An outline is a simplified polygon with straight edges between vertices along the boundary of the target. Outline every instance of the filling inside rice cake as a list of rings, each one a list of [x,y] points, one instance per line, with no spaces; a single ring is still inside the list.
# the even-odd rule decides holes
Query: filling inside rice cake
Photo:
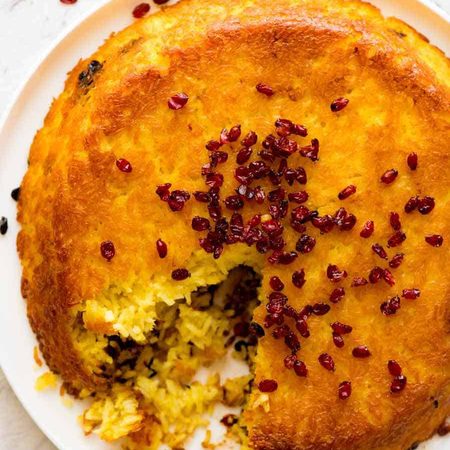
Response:
[[[240,417],[241,407],[246,403],[253,381],[252,368],[258,339],[265,334],[263,327],[252,321],[253,310],[259,302],[260,276],[247,266],[232,269],[224,281],[198,288],[181,300],[166,299],[155,302],[149,299],[161,292],[170,295],[170,282],[164,290],[164,281],[156,283],[154,292],[135,287],[129,293],[113,287],[99,299],[89,301],[73,309],[73,334],[75,347],[98,376],[105,378],[110,388],[103,393],[96,393],[94,402],[81,418],[86,433],[97,432],[101,438],[110,441],[127,436],[126,448],[139,448],[143,444],[152,447],[161,440],[172,448],[181,447],[198,426],[208,426],[210,414],[218,403],[225,405],[215,415],[229,431],[222,439],[239,441],[246,436],[245,426]],[[224,273],[207,273],[203,270],[202,276],[208,279],[222,279]],[[82,388],[76,393],[81,397],[91,396],[92,392]],[[153,319],[146,323],[148,316]]]

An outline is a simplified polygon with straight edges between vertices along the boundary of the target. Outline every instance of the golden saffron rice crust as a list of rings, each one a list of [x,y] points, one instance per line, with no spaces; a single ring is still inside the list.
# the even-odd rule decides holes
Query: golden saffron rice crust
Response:
[[[84,312],[84,325],[95,339],[114,333],[143,343],[152,327],[153,304],[185,297],[198,286],[220,282],[231,268],[243,263],[252,265],[263,275],[262,305],[255,310],[255,321],[263,323],[269,276],[277,274],[284,281],[291,306],[298,307],[327,300],[335,286],[326,277],[329,262],[347,270],[346,297],[326,315],[309,319],[311,338],[303,339],[299,357],[309,368],[308,378],[300,378],[283,367],[283,357],[289,353],[282,340],[275,341],[268,331],[259,344],[255,364],[255,384],[266,377],[278,380],[278,390],[264,397],[254,388],[244,414],[252,447],[259,449],[377,449],[402,450],[430,436],[450,411],[450,278],[448,274],[448,244],[450,240],[450,66],[445,56],[411,28],[397,19],[384,19],[376,8],[363,2],[336,0],[187,0],[143,20],[112,36],[90,59],[79,62],[67,79],[64,92],[55,100],[31,147],[28,170],[22,184],[18,218],[23,226],[17,242],[23,266],[23,294],[27,299],[29,319],[49,367],[71,385],[99,391],[110,389],[104,379],[93,374],[97,356],[87,355],[75,341],[74,324]],[[206,207],[191,198],[181,212],[172,212],[155,194],[156,185],[171,182],[172,189],[207,190],[199,168],[209,160],[204,142],[217,138],[221,129],[240,123],[244,134],[253,129],[261,139],[273,130],[273,122],[283,116],[308,127],[309,137],[298,142],[306,146],[313,137],[320,139],[320,162],[314,163],[296,154],[289,159],[289,166],[304,166],[308,174],[309,207],[323,215],[344,207],[359,219],[352,231],[334,230],[324,236],[308,224],[308,233],[317,238],[316,249],[287,266],[271,265],[252,248],[227,246],[218,262],[198,247],[199,234],[189,227],[193,215],[207,216]],[[370,248],[375,241],[385,245],[392,232],[388,219],[389,211],[399,211],[407,239],[400,247],[387,250],[392,257],[398,250],[406,254],[402,267],[392,270],[397,283],[391,288],[384,282],[357,288],[350,287],[353,276],[366,276],[374,265],[387,266]],[[412,286],[422,290],[419,300],[402,300],[401,308],[393,317],[380,314],[380,303]],[[231,156],[218,170],[224,175],[222,198],[233,193],[238,184],[233,176],[238,143],[223,147]],[[403,212],[404,203],[415,194],[434,197],[437,205],[430,215]],[[398,360],[409,382],[403,393],[391,395],[387,360]],[[337,320],[354,327],[341,349],[334,347],[329,324]],[[104,64],[88,88],[79,87],[78,76],[93,58]],[[130,321],[120,311],[130,305],[124,300],[109,308],[107,296],[112,289],[120,298],[138,291]],[[187,92],[190,101],[179,112],[167,108],[167,99],[176,92]],[[117,253],[110,263],[100,256],[100,242],[112,240]],[[337,387],[344,380],[352,381],[353,395],[346,401],[338,400]],[[173,282],[170,278],[172,269],[188,267],[193,274],[187,281]],[[325,351],[333,356],[337,370],[329,373],[316,360]],[[291,272],[304,268],[307,282],[301,290],[291,285]],[[400,171],[397,180],[389,186],[380,183],[380,175],[392,167]],[[330,112],[330,102],[339,97],[347,97],[351,103],[339,113]],[[363,240],[358,233],[367,219],[375,220],[375,234]],[[435,249],[424,241],[425,234],[443,234],[444,246]],[[350,352],[357,345],[367,345],[373,356],[356,360]],[[350,183],[357,186],[357,193],[341,203],[337,193]],[[168,256],[161,261],[154,245],[159,237],[168,244]],[[287,249],[293,250],[298,236],[286,221]],[[132,173],[119,172],[114,161],[125,157],[133,166]],[[413,172],[405,164],[411,150],[419,155],[419,168]],[[259,82],[272,86],[276,94],[269,98],[254,89]],[[250,203],[242,211],[246,219],[263,209]],[[260,184],[270,190],[267,180]]]

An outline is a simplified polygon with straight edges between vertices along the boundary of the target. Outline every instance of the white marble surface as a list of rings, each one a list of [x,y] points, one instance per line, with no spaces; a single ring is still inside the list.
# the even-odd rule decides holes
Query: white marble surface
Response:
[[[16,91],[22,84],[30,69],[56,38],[70,28],[85,11],[100,3],[103,0],[79,0],[75,5],[63,5],[57,0],[0,0],[0,116],[4,113],[7,106],[13,99]],[[54,450],[55,448],[33,423],[16,398],[0,370],[0,450]],[[450,13],[450,0],[435,0],[436,4]]]

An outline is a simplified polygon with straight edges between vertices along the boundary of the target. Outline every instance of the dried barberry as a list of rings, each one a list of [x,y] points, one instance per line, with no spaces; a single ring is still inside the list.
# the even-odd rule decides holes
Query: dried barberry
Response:
[[[206,175],[205,183],[211,188],[220,188],[223,184],[224,178],[222,174],[220,173],[215,172],[211,172]]]
[[[335,364],[333,359],[330,355],[326,353],[322,353],[318,358],[320,364],[326,369],[330,371],[334,371],[335,369]]]
[[[282,118],[280,118],[275,121],[275,126],[278,136],[282,137],[287,136],[291,134],[291,130],[293,126],[293,125],[292,121]]]
[[[181,268],[173,270],[171,275],[173,280],[177,281],[181,281],[186,279],[190,277],[191,275],[189,271],[186,269],[184,268]]]
[[[228,196],[225,200],[225,204],[227,208],[227,209],[235,211],[241,209],[244,205],[244,203],[240,195],[232,195]]]
[[[282,234],[283,230],[283,226],[280,221],[273,219],[271,219],[266,221],[261,224],[261,227],[265,233],[272,237],[275,236]]]
[[[210,204],[209,206],[208,204],[208,212],[213,221],[217,222],[222,216],[222,210],[220,206],[218,205],[214,205]]]
[[[189,99],[188,95],[182,92],[181,92],[172,96],[168,101],[168,107],[173,110],[179,110],[183,108],[187,103]]]
[[[377,266],[376,266],[370,271],[369,275],[369,279],[370,283],[374,284],[381,280],[382,279],[384,275],[384,271],[381,267]]]
[[[314,162],[318,160],[319,144],[319,140],[315,138],[311,140],[311,144],[300,148],[300,152],[301,156],[308,158],[312,161]]]
[[[108,261],[109,262],[112,260],[115,255],[115,249],[114,245],[112,241],[106,240],[108,241],[103,241],[100,246],[100,250],[102,257]],[[0,227],[0,232],[1,230],[1,225]]]
[[[274,92],[273,88],[266,84],[260,83],[256,85],[256,90],[261,93],[269,97],[273,95],[274,93]]]
[[[170,196],[170,187],[173,186],[169,183],[164,183],[166,184],[159,185],[157,186],[156,193],[160,198],[160,199],[167,202]]]
[[[401,225],[400,218],[399,214],[395,212],[390,212],[389,221],[390,219],[390,224],[395,231],[399,231],[401,229]]]
[[[317,316],[321,316],[327,314],[330,310],[331,309],[329,305],[324,303],[314,303],[316,304],[312,305],[312,310],[313,314]]]
[[[263,148],[258,154],[259,157],[260,155],[260,158],[271,163],[273,163],[275,160],[275,156],[272,151],[272,150]],[[264,145],[264,142],[266,141],[263,141],[262,145]]]
[[[339,227],[341,227],[348,216],[348,213],[345,208],[341,207],[335,213],[333,219],[334,219],[334,223]]]
[[[407,382],[407,378],[403,375],[399,375],[394,378],[391,384],[390,391],[393,393],[398,393],[402,391],[403,391],[406,386]]]
[[[284,284],[278,276],[272,276],[270,279],[269,284],[271,288],[273,290],[278,292],[283,290],[284,288]]]
[[[440,235],[435,234],[433,235],[428,235],[425,237],[425,241],[430,245],[434,247],[438,247],[442,246],[443,242],[443,237]]]
[[[288,211],[288,201],[286,200],[282,200],[277,204],[273,204],[269,205],[269,213],[273,218],[274,219],[281,219],[285,217]]]
[[[403,253],[399,253],[395,255],[394,256],[389,262],[389,267],[394,268],[398,268],[401,264],[402,263],[404,258],[404,254]]]
[[[329,300],[333,303],[337,303],[341,301],[345,295],[345,291],[344,288],[340,287],[335,289],[334,289],[330,295]]]
[[[371,354],[371,353],[367,346],[363,345],[362,345],[355,347],[352,351],[352,355],[357,358],[366,358],[372,355]]]
[[[264,202],[265,198],[265,193],[262,187],[258,186],[254,188],[254,198],[256,202],[256,203],[261,204]]]
[[[339,348],[342,348],[345,344],[343,337],[339,334],[335,332],[333,332],[332,335],[334,345]]]
[[[291,134],[297,135],[302,137],[306,137],[308,134],[307,128],[304,126],[300,124],[293,124],[291,128]]]
[[[291,225],[292,229],[298,232],[298,233],[302,233],[306,231],[306,226],[303,224],[299,222],[291,220]]]
[[[368,284],[368,280],[363,277],[354,277],[352,282],[351,287],[360,287],[365,285]]]
[[[304,234],[299,239],[296,244],[296,250],[301,253],[304,254],[310,253],[314,248],[316,244],[316,241],[314,237]]]
[[[419,197],[417,196],[413,196],[415,197],[411,197],[405,205],[404,209],[406,213],[410,213],[416,209],[419,203]]]
[[[389,360],[388,363],[388,367],[389,373],[393,376],[400,376],[402,373],[402,369],[398,362],[394,360]]]
[[[339,200],[343,200],[349,197],[355,193],[356,191],[356,186],[353,185],[349,185],[340,192],[339,192],[338,196]]]
[[[272,336],[277,340],[285,337],[290,333],[290,329],[288,325],[284,324],[275,328],[272,332]]]
[[[386,283],[391,286],[394,286],[395,284],[395,280],[392,274],[388,269],[384,269],[383,272],[383,278]]]
[[[352,383],[348,381],[345,381],[341,382],[338,389],[338,393],[339,399],[343,400],[347,400],[351,395],[352,389],[351,384]]]
[[[297,142],[293,140],[286,137],[281,137],[276,139],[271,147],[271,150],[275,156],[283,158],[287,158],[298,150],[298,146]]]
[[[416,288],[412,288],[408,289],[404,289],[402,292],[402,297],[406,299],[413,300],[414,300],[420,297],[420,290]]]
[[[387,316],[396,314],[396,313],[400,308],[401,306],[400,301],[400,297],[396,296],[384,302],[380,305],[380,309],[383,314]]]
[[[306,206],[302,205],[300,205],[292,210],[291,213],[291,221],[302,223],[309,221],[311,212]]]
[[[204,231],[210,228],[210,224],[209,219],[198,216],[194,216],[196,217],[193,217],[191,225],[192,225],[192,229],[196,231]]]
[[[332,112],[336,112],[340,111],[346,107],[348,105],[349,101],[348,99],[341,97],[336,99],[331,103],[330,108]]]
[[[248,167],[244,166],[238,166],[235,170],[235,171],[234,175],[237,181],[243,185],[249,185],[253,180],[251,173]]]
[[[249,147],[250,148],[244,148],[239,151],[236,157],[236,163],[240,165],[241,165],[248,161],[252,154],[253,150]]]
[[[247,229],[247,227],[244,231],[244,234],[243,238],[246,243],[250,246],[255,244],[263,238],[263,232],[258,228],[253,228]]]
[[[411,170],[415,170],[417,169],[418,161],[418,157],[416,153],[413,152],[409,154],[407,158],[407,163],[409,167]]]
[[[363,226],[363,227],[360,233],[360,236],[364,238],[368,238],[373,234],[374,230],[374,222],[370,220],[368,220]]]
[[[327,276],[331,281],[336,282],[342,281],[343,279],[347,277],[347,272],[344,270],[339,270],[338,266],[330,264],[329,263],[327,270]]]
[[[134,18],[141,18],[145,16],[150,10],[150,4],[148,3],[140,3],[133,9],[132,14]],[[66,2],[69,0],[64,0],[62,1]]]
[[[171,210],[175,212],[180,211],[184,208],[185,203],[189,200],[190,196],[190,195],[187,191],[179,190],[175,190],[170,193],[168,200],[168,204]]]
[[[279,263],[277,264],[287,265],[292,263],[296,259],[298,255],[297,253],[292,251],[290,252],[283,251],[279,250],[275,250],[272,254],[268,259],[269,263],[274,264]]]
[[[387,260],[388,258],[388,256],[385,250],[380,244],[376,243],[377,244],[373,244],[372,247],[373,252],[377,254],[380,258]]]
[[[300,191],[298,192],[289,193],[288,196],[288,200],[291,202],[300,204],[305,202],[308,200],[309,196],[307,192],[305,191]]]
[[[334,332],[335,332],[342,335],[351,333],[353,329],[350,325],[344,324],[340,322],[335,322],[330,325]]]
[[[357,218],[351,213],[349,213],[343,220],[341,225],[340,226],[341,231],[348,231],[352,229],[355,225],[357,221]]]
[[[267,328],[269,328],[275,324],[280,325],[283,323],[284,319],[284,315],[282,314],[268,314],[265,318],[264,322],[264,326]]]
[[[258,139],[257,135],[254,131],[250,131],[244,138],[241,142],[242,145],[247,148],[251,147],[257,143],[257,139]]]
[[[434,198],[427,196],[426,196],[418,201],[418,207],[417,205],[418,210],[422,215],[426,215],[430,213],[434,208],[435,206],[435,202]]]
[[[283,359],[284,365],[287,369],[292,369],[297,359],[297,357],[295,354],[291,354],[287,356]]]
[[[261,381],[260,381],[258,385],[258,388],[261,392],[266,393],[270,393],[276,391],[278,387],[278,384],[276,380],[270,379],[265,379]]]
[[[325,215],[321,217],[317,217],[313,218],[312,223],[313,226],[319,229],[321,233],[326,233],[330,232],[333,228],[335,224],[333,217],[330,215]]]
[[[129,173],[132,172],[132,166],[130,162],[125,159],[121,158],[116,160],[116,165],[119,170],[125,173]]]
[[[292,277],[292,283],[298,288],[302,288],[306,281],[305,277],[305,273],[304,269],[303,269],[293,272]]]
[[[259,214],[255,214],[248,222],[248,226],[251,228],[253,228],[257,226],[261,223],[261,215]]]
[[[270,191],[267,196],[269,202],[277,202],[285,199],[286,193],[284,189],[282,188],[277,188],[277,189]]]
[[[296,328],[299,332],[302,337],[307,338],[311,335],[310,334],[306,320],[302,318],[298,318],[300,319],[296,320]]]
[[[383,182],[385,184],[390,184],[393,182],[394,182],[398,175],[398,171],[395,169],[388,169],[381,177],[381,182]]]
[[[294,364],[294,370],[297,376],[306,377],[308,373],[308,371],[306,366],[304,362],[300,360],[296,360]]]
[[[200,191],[195,191],[193,194],[196,201],[203,203],[207,203],[210,201],[210,197],[209,193]]]
[[[212,151],[217,151],[222,146],[221,142],[220,142],[216,140],[211,140],[207,142],[205,146],[207,150]]]
[[[396,247],[402,243],[406,239],[406,235],[402,230],[398,230],[400,231],[397,231],[389,238],[387,243],[389,248]]]
[[[214,151],[209,154],[210,160],[210,167],[213,168],[217,166],[218,164],[222,164],[226,162],[228,159],[228,153],[227,153],[223,151]]]
[[[289,185],[292,185],[294,181],[296,181],[300,184],[303,185],[307,183],[307,175],[305,169],[302,167],[298,167],[295,169],[290,169],[286,170],[284,175],[286,180]]]
[[[285,336],[284,341],[287,347],[294,353],[298,352],[299,351],[301,346],[298,338],[295,334],[295,333],[291,331]]]
[[[241,125],[237,125],[233,126],[227,133],[226,131],[226,138],[224,138],[224,131],[222,131],[221,136],[221,142],[223,143],[234,142],[238,140],[241,135]]]
[[[274,303],[280,303],[283,305],[287,303],[288,299],[288,297],[279,291],[273,291],[275,292],[271,292],[268,296],[270,303],[276,302]],[[275,311],[270,311],[269,309],[269,312],[273,312]]]
[[[254,161],[249,164],[248,168],[253,179],[260,179],[265,177],[269,174],[270,170],[269,166],[263,161],[259,160],[260,161]]]
[[[156,242],[156,247],[159,257],[162,259],[166,257],[168,252],[167,244],[163,241],[160,239],[159,238]]]

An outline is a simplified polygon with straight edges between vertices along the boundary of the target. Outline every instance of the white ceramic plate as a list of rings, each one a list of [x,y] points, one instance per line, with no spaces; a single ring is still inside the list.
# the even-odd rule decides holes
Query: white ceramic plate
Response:
[[[0,214],[9,217],[9,230],[6,236],[0,236],[0,363],[5,374],[20,401],[37,424],[55,445],[62,450],[104,450],[112,447],[99,441],[95,436],[85,437],[76,420],[82,409],[80,403],[70,408],[63,404],[57,391],[38,393],[34,388],[36,378],[46,368],[38,369],[33,359],[33,348],[37,344],[27,322],[25,304],[20,294],[20,266],[16,251],[15,240],[18,228],[15,218],[16,204],[10,197],[10,191],[19,185],[25,172],[28,150],[36,130],[40,128],[51,101],[62,89],[66,74],[80,58],[89,56],[112,31],[121,29],[133,21],[130,12],[136,0],[103,0],[100,7],[96,5],[95,11],[88,7],[85,14],[71,32],[57,40],[30,75],[28,82],[24,85],[13,104],[5,113],[0,135]],[[429,38],[431,42],[450,54],[450,17],[426,0],[372,0],[374,4],[381,8],[385,15],[395,15],[411,25]],[[420,449],[441,450],[450,449],[450,436],[446,438],[435,438],[422,445]],[[192,450],[200,448],[198,439],[189,446]]]

